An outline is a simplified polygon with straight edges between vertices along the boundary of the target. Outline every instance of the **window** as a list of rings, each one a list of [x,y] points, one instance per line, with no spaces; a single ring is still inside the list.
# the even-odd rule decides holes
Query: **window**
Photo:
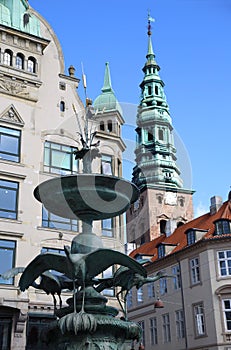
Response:
[[[196,336],[201,336],[205,335],[205,323],[204,310],[203,305],[201,302],[200,304],[194,305],[194,318],[195,326]]]
[[[151,95],[152,93],[152,86],[148,86],[148,95]]]
[[[194,285],[200,283],[200,271],[199,262],[199,258],[195,258],[190,260],[190,265],[191,281],[192,285]]]
[[[3,62],[5,65],[12,66],[12,60],[13,54],[11,50],[5,50],[3,58]]]
[[[132,299],[132,290],[129,290],[128,294],[127,295],[127,307],[130,308],[131,308],[133,304]]]
[[[148,141],[153,141],[153,134],[150,132],[148,132]]]
[[[18,182],[9,181],[5,180],[0,180],[0,217],[10,219],[17,219],[17,215],[18,197],[18,189],[19,185]]]
[[[27,63],[27,71],[31,73],[36,73],[36,59],[33,57],[29,57]]]
[[[113,129],[112,122],[110,119],[107,123],[108,128],[107,126],[108,132],[112,132]]]
[[[163,316],[162,314],[163,330],[163,337],[164,343],[166,343],[171,341],[170,324],[170,319],[169,314],[164,314]]]
[[[219,251],[218,254],[218,262],[219,274],[221,277],[226,276],[231,276],[231,250],[226,250],[224,251]]]
[[[187,245],[191,245],[195,243],[196,239],[196,235],[195,230],[191,229],[186,232],[187,238]]]
[[[138,289],[137,290],[137,301],[138,303],[142,303],[143,301],[143,288],[142,287]]]
[[[73,152],[75,148],[72,147],[50,142],[46,141],[48,142],[45,142],[44,157],[44,171],[46,172],[63,175],[77,173],[78,165],[77,159],[76,161]]]
[[[65,102],[64,101],[60,101],[60,111],[63,112],[65,111]]]
[[[104,123],[103,121],[100,121],[100,130],[103,131],[105,130]]]
[[[66,86],[65,82],[60,82],[59,85],[60,90],[66,90]]]
[[[220,220],[216,222],[215,223],[215,235],[228,234],[230,234],[231,232],[231,222],[228,220]]]
[[[109,219],[105,219],[101,221],[102,231],[102,236],[109,237],[113,237],[114,233],[113,232],[113,219],[111,218],[107,218]]]
[[[43,349],[44,350],[48,349],[48,345],[44,342],[42,340],[43,337],[41,336],[44,329],[48,326],[50,322],[54,322],[55,318],[56,317],[51,315],[50,317],[47,317],[29,316],[28,323],[27,336],[27,340],[26,349],[29,350],[39,350]]]
[[[231,299],[224,299],[223,301],[222,299],[223,309],[224,320],[225,326],[225,330],[227,331],[231,331]]]
[[[155,318],[150,318],[150,335],[151,345],[155,345],[158,344],[158,340],[157,325],[157,319]]]
[[[172,274],[175,276],[173,280],[173,287],[176,291],[177,290],[181,288],[181,281],[180,270],[179,265],[175,265],[177,266],[173,266],[172,269]]]
[[[77,232],[79,228],[78,227],[78,220],[70,219],[61,217],[51,213],[52,212],[47,211],[43,206],[42,213],[42,226],[44,227],[63,230],[68,230]]]
[[[161,258],[165,256],[165,245],[161,244],[158,246],[158,258]]]
[[[64,249],[52,248],[44,247],[41,249],[41,253],[47,253],[47,252],[59,254],[66,255]]]
[[[15,259],[16,242],[14,241],[0,240],[0,267],[1,271],[0,272],[3,273],[10,269],[14,267]],[[6,284],[11,285],[14,283],[14,279],[13,278],[6,280],[0,278],[0,284]]]
[[[158,86],[155,86],[155,94],[158,95],[159,93],[159,91]]]
[[[180,339],[185,338],[185,330],[184,317],[183,310],[179,310],[175,312],[176,320],[176,330],[177,338]]]
[[[111,266],[108,268],[104,271],[103,270],[102,277],[105,278],[112,278],[114,273],[114,271],[113,266]],[[103,289],[103,294],[109,296],[113,296],[115,295],[114,288]]]
[[[24,69],[24,55],[20,53],[19,52],[16,56],[16,68],[20,69]]]
[[[163,295],[167,293],[167,279],[165,278],[161,278],[159,281],[159,289],[160,295]]]
[[[165,234],[166,229],[166,225],[167,221],[165,220],[160,220],[160,232],[161,234]]]
[[[147,287],[148,297],[149,298],[154,298],[155,296],[155,289],[154,282],[150,282],[152,283],[148,283]]]
[[[12,322],[12,318],[3,316],[0,313],[0,349],[3,350],[7,350],[11,348],[10,345],[11,336]]]
[[[20,162],[20,151],[21,135],[21,131],[19,130],[9,128],[0,126],[0,159],[2,159],[16,162]]]
[[[112,156],[106,155],[102,155],[101,160],[101,173],[104,174],[109,175],[113,175],[112,158]]]
[[[159,140],[163,141],[164,139],[164,133],[163,129],[158,129],[158,136]]]
[[[139,321],[138,324],[140,327],[142,331],[141,336],[141,342],[144,346],[145,344],[145,325],[144,321]]]

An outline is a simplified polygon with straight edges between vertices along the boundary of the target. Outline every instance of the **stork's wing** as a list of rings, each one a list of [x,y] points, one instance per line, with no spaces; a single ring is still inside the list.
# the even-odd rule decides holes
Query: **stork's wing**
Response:
[[[7,280],[8,279],[15,277],[17,274],[22,273],[24,272],[25,268],[23,267],[16,267],[11,269],[10,269],[1,274],[0,273],[0,278]]]
[[[30,263],[25,269],[20,279],[19,284],[21,291],[25,291],[40,275],[46,271],[51,270],[55,270],[59,272],[67,274],[71,279],[71,273],[68,267],[68,262],[66,256],[60,254],[50,253],[44,253],[39,255],[33,260]]]
[[[124,266],[145,277],[148,275],[144,267],[132,258],[120,252],[109,249],[99,249],[94,251],[86,256],[85,260],[87,269],[87,274],[89,278],[93,278],[104,271],[111,266],[115,264]]]

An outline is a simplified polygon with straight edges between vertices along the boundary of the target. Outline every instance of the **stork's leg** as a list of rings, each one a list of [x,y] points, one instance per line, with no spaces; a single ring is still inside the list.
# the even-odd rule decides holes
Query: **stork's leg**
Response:
[[[54,310],[57,310],[57,302],[54,294],[52,294],[54,305]]]
[[[122,290],[120,290],[116,295],[116,297],[121,308],[123,312],[125,319],[126,321],[126,312],[124,306],[123,306],[119,297],[119,294],[123,293],[122,292]]]
[[[59,307],[61,310],[62,304],[61,294],[58,294],[59,300]]]

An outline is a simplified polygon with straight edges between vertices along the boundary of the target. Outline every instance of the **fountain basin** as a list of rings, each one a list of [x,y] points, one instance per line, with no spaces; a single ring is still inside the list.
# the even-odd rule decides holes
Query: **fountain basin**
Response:
[[[59,216],[71,219],[75,219],[77,218],[84,221],[95,220],[101,220],[114,217],[123,213],[129,208],[130,204],[134,203],[139,198],[139,191],[137,187],[129,181],[113,176],[98,174],[78,174],[76,175],[70,175],[51,179],[44,182],[37,186],[34,191],[34,195],[37,200],[43,203],[46,209],[52,213]]]

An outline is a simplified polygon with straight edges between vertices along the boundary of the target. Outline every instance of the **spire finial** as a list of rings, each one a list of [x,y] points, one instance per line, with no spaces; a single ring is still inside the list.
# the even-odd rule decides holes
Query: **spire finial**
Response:
[[[147,33],[149,37],[152,35],[152,30],[151,32],[152,27],[151,26],[151,22],[155,22],[155,19],[154,18],[150,16],[150,12],[148,9],[148,32]]]

